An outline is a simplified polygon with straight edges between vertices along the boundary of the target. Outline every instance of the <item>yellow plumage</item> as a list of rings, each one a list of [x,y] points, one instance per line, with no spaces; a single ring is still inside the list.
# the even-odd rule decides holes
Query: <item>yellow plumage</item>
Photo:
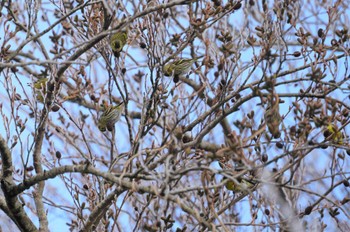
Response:
[[[38,80],[34,83],[34,88],[37,89],[42,89],[46,88],[46,84],[48,80],[48,78],[42,78]]]
[[[324,136],[327,140],[327,138],[337,144],[338,144],[342,145],[344,137],[341,131],[339,131],[338,127],[336,125],[329,123],[326,128],[324,132]]]
[[[248,192],[253,189],[256,184],[252,181],[242,178],[237,178],[236,181],[224,178],[222,181],[226,181],[225,185],[226,189],[230,190],[236,193],[244,192]]]
[[[34,86],[35,91],[36,95],[36,99],[40,102],[44,102],[44,96],[46,93],[46,84],[48,80],[48,78],[42,78],[38,80],[34,83],[33,87]]]
[[[106,131],[106,127],[109,131],[112,131],[113,129],[114,124],[119,120],[124,109],[124,102],[123,102],[116,106],[113,106],[111,105],[106,108],[100,117],[98,121],[98,127],[101,132],[105,132]]]
[[[190,69],[193,64],[198,58],[196,59],[180,59],[176,61],[170,62],[164,65],[163,70],[164,75],[167,76],[173,76],[171,75],[178,76],[183,75],[188,73]]]
[[[118,32],[110,36],[110,45],[113,52],[115,56],[119,56],[120,53],[124,46],[126,45],[128,36],[128,32],[127,30],[123,30],[123,31]]]

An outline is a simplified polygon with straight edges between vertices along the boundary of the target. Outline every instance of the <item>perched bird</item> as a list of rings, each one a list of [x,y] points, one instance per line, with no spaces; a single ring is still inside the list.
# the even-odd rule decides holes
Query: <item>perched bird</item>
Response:
[[[116,106],[113,106],[111,105],[106,108],[100,117],[98,121],[98,127],[101,132],[105,132],[106,131],[106,127],[109,131],[112,131],[113,129],[114,124],[119,120],[124,109],[124,102],[122,102]]]
[[[194,59],[181,59],[171,62],[169,62],[163,66],[163,72],[165,76],[178,76],[183,75],[188,73],[190,69],[194,62],[195,62],[201,57]]]
[[[336,125],[329,123],[326,128],[323,134],[326,140],[327,138],[337,144],[342,145],[344,137],[341,131],[339,131],[338,127]]]
[[[226,181],[226,183],[225,185],[226,189],[230,190],[236,193],[244,192],[248,192],[253,189],[256,184],[256,183],[250,180],[242,178],[237,178],[236,181],[230,180],[228,180],[224,177],[222,181]]]
[[[44,97],[42,96],[46,94],[46,84],[48,80],[48,78],[42,78],[38,80],[34,83],[33,87],[34,86],[35,91],[36,95],[36,99],[40,102],[44,102]]]
[[[270,106],[268,108],[265,112],[264,118],[267,125],[269,132],[274,136],[272,137],[276,138],[280,137],[281,132],[280,134],[279,126],[282,120],[279,111],[279,98],[277,94],[275,92],[272,97],[273,98],[275,98],[275,101],[271,100]]]
[[[42,89],[46,88],[46,84],[48,80],[48,78],[42,78],[38,80],[34,83],[34,88],[37,89]]]
[[[128,32],[127,30],[123,30],[121,31],[111,35],[110,38],[110,45],[115,56],[118,57],[119,57],[119,55],[124,46],[126,45],[128,36]]]

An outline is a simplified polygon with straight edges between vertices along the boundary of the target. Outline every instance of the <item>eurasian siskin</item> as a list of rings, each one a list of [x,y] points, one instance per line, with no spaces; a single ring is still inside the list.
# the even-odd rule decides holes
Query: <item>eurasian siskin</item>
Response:
[[[120,119],[121,115],[124,110],[124,102],[121,102],[119,105],[115,106],[113,106],[111,105],[106,108],[100,117],[98,121],[98,127],[101,132],[105,132],[106,131],[106,127],[109,131],[112,131],[113,129],[114,124]]]
[[[37,89],[44,89],[46,88],[46,84],[48,80],[48,78],[42,78],[38,80],[34,83],[34,88]]]
[[[236,193],[244,192],[248,192],[253,189],[256,184],[252,181],[245,179],[241,178],[237,178],[237,180],[236,181],[230,180],[226,180],[224,177],[223,181],[226,181],[225,188],[226,186],[226,189],[230,190]]]
[[[44,97],[42,96],[46,94],[46,84],[48,80],[48,78],[42,78],[38,80],[34,83],[33,87],[34,86],[35,91],[36,95],[36,99],[40,102],[44,102]]]
[[[190,69],[193,64],[198,58],[196,59],[181,59],[171,62],[168,63],[164,65],[163,70],[165,76],[178,76],[183,75],[188,73]]]
[[[110,45],[113,51],[114,55],[118,57],[121,51],[126,44],[127,42],[128,35],[128,31],[127,30],[123,30],[123,31],[118,32],[110,36]]]
[[[337,144],[342,145],[344,137],[341,131],[339,131],[338,127],[336,125],[329,123],[326,128],[323,134],[326,140],[327,138]]]

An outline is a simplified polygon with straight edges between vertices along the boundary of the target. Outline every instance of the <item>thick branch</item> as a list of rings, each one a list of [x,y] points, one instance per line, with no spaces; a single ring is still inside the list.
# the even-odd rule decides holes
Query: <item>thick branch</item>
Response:
[[[10,150],[7,145],[5,140],[0,135],[0,151],[1,157],[3,164],[2,171],[1,186],[5,197],[7,208],[11,213],[10,217],[18,226],[21,231],[26,231],[30,232],[33,231],[37,231],[37,229],[33,223],[24,211],[23,206],[19,201],[16,195],[11,195],[11,190],[15,184],[13,178],[12,171],[13,173],[12,159]]]

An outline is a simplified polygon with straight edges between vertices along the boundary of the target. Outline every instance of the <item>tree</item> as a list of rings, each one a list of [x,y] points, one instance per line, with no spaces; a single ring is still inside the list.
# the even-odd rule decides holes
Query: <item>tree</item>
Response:
[[[0,1],[1,57],[0,63],[2,132],[0,140],[2,193],[0,201],[2,227],[10,230],[31,231],[67,230],[76,231],[221,231],[269,230],[292,231],[333,229],[347,231],[349,216],[349,135],[349,39],[347,7],[350,1],[327,2],[230,0],[198,1],[185,0],[165,1],[72,1]],[[121,118],[108,119],[101,127],[101,114],[123,103]],[[190,69],[180,72],[173,70],[184,64],[185,59],[193,59]]]

